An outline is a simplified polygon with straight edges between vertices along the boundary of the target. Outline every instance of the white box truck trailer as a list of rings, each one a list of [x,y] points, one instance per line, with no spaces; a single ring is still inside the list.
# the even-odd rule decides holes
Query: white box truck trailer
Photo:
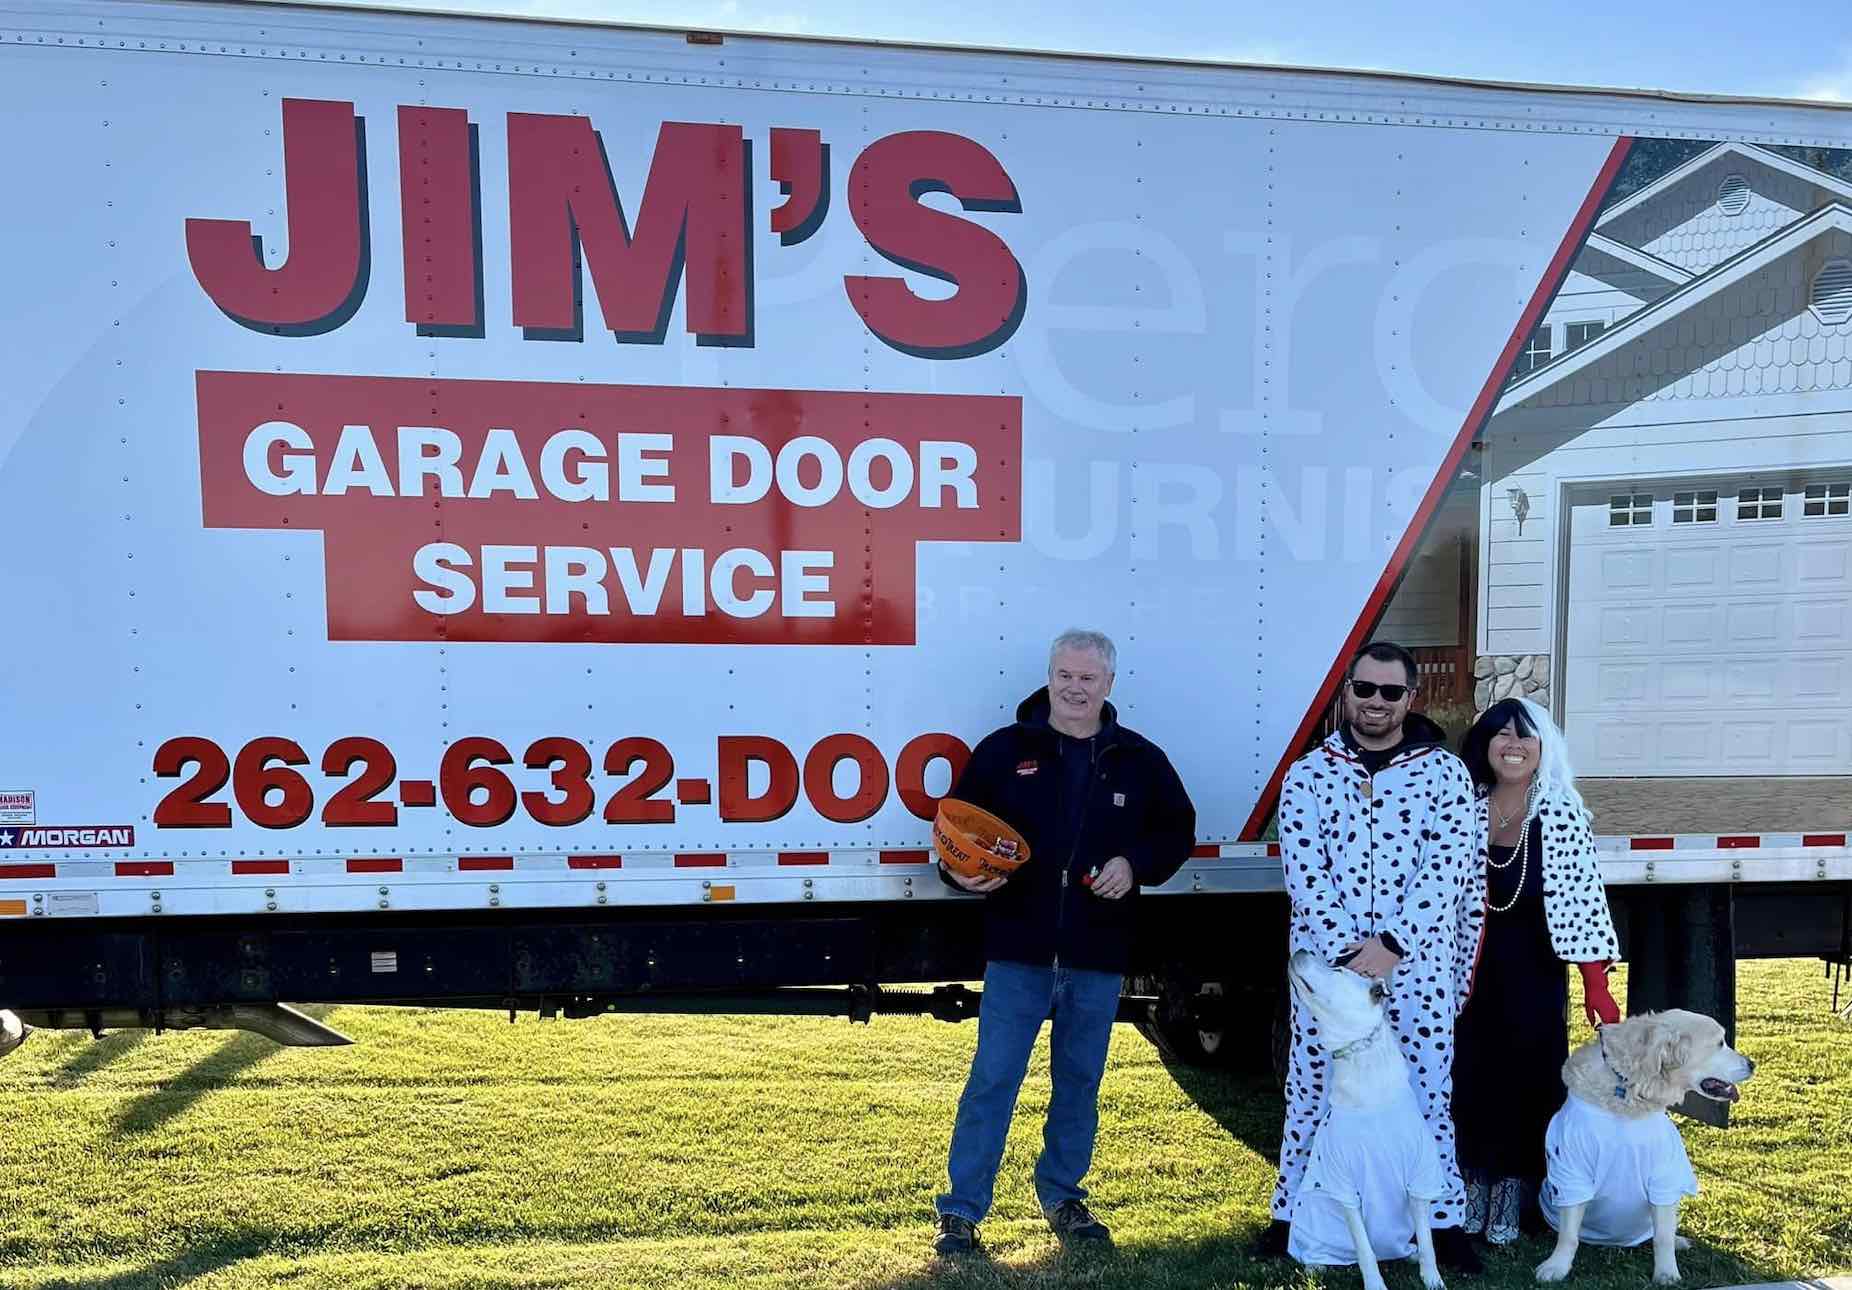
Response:
[[[969,1011],[968,995],[883,989],[977,973],[976,906],[934,876],[926,824],[969,748],[1039,682],[1050,637],[1079,624],[1119,638],[1121,717],[1165,746],[1198,804],[1198,848],[1181,874],[1138,899],[1147,933],[1129,1014],[1183,1057],[1250,1052],[1232,983],[1275,980],[1285,924],[1268,823],[1284,768],[1320,731],[1346,659],[1375,634],[1419,645],[1429,706],[1457,722],[1509,692],[1545,701],[1610,792],[1598,820],[1639,1001],[1728,1009],[1737,955],[1846,953],[1852,616],[1852,111],[1812,105],[280,5],[60,0],[0,16],[0,89],[13,198],[0,207],[9,303],[0,320],[0,549],[7,553],[0,692],[0,1003],[38,1026],[246,1024],[313,1040],[283,1001],[410,1001],[582,1013],[646,1007]]]

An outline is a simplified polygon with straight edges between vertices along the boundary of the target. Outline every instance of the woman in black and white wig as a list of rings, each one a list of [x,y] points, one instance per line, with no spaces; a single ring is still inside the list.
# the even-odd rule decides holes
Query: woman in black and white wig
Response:
[[[1563,736],[1539,705],[1512,697],[1492,705],[1465,735],[1461,754],[1477,788],[1476,837],[1486,915],[1480,952],[1467,1003],[1457,1022],[1453,1078],[1453,1102],[1459,1161],[1467,1186],[1466,1230],[1499,1245],[1518,1237],[1521,1217],[1534,1211],[1537,1189],[1545,1173],[1544,1144],[1547,1125],[1566,1097],[1560,1071],[1568,1056],[1566,962],[1580,967],[1585,1011],[1592,1025],[1621,1019],[1605,976],[1620,952],[1593,846],[1589,812],[1575,786]]]

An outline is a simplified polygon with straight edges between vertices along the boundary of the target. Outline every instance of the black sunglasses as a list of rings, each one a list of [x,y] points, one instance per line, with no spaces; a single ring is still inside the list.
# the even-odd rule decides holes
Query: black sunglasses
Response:
[[[1352,692],[1358,699],[1368,699],[1377,695],[1379,691],[1384,699],[1392,703],[1400,701],[1410,693],[1411,687],[1398,684],[1381,684],[1353,679],[1348,682]]]

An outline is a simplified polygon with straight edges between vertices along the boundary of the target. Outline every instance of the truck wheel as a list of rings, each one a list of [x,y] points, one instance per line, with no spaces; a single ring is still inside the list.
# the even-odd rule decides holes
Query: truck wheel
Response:
[[[1169,978],[1136,978],[1132,984],[1136,993],[1156,995],[1158,1001],[1147,1018],[1134,1023],[1167,1063],[1206,1067],[1227,1067],[1240,1064],[1242,1047],[1232,1028],[1236,1020],[1217,1004],[1225,995],[1222,982],[1188,983]],[[1217,1014],[1211,1017],[1200,1016],[1200,1011]],[[1197,999],[1210,1006],[1198,1007]]]

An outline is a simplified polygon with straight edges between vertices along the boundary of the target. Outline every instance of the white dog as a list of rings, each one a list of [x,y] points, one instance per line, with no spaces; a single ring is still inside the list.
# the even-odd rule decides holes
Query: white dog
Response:
[[[1436,1143],[1421,1114],[1396,1037],[1386,1025],[1384,984],[1327,964],[1307,950],[1290,958],[1288,973],[1293,995],[1317,1022],[1320,1044],[1330,1059],[1328,1114],[1316,1130],[1304,1179],[1292,1212],[1288,1251],[1296,1261],[1309,1266],[1358,1266],[1365,1290],[1385,1290],[1377,1260],[1416,1257],[1425,1290],[1443,1290],[1430,1229],[1430,1205],[1446,1193]]]
[[[1628,1247],[1653,1242],[1655,1284],[1668,1285],[1680,1281],[1675,1252],[1686,1244],[1676,1234],[1677,1208],[1682,1197],[1697,1194],[1697,1183],[1681,1138],[1665,1110],[1693,1092],[1717,1101],[1738,1101],[1738,1084],[1753,1074],[1753,1063],[1727,1046],[1722,1026],[1712,1019],[1686,1010],[1639,1015],[1601,1029],[1596,1039],[1579,1047],[1562,1067],[1569,1096],[1548,1127],[1546,1137],[1547,1175],[1540,1198],[1544,1218],[1559,1232],[1554,1253],[1536,1269],[1536,1280],[1553,1283],[1568,1276],[1579,1242]]]

